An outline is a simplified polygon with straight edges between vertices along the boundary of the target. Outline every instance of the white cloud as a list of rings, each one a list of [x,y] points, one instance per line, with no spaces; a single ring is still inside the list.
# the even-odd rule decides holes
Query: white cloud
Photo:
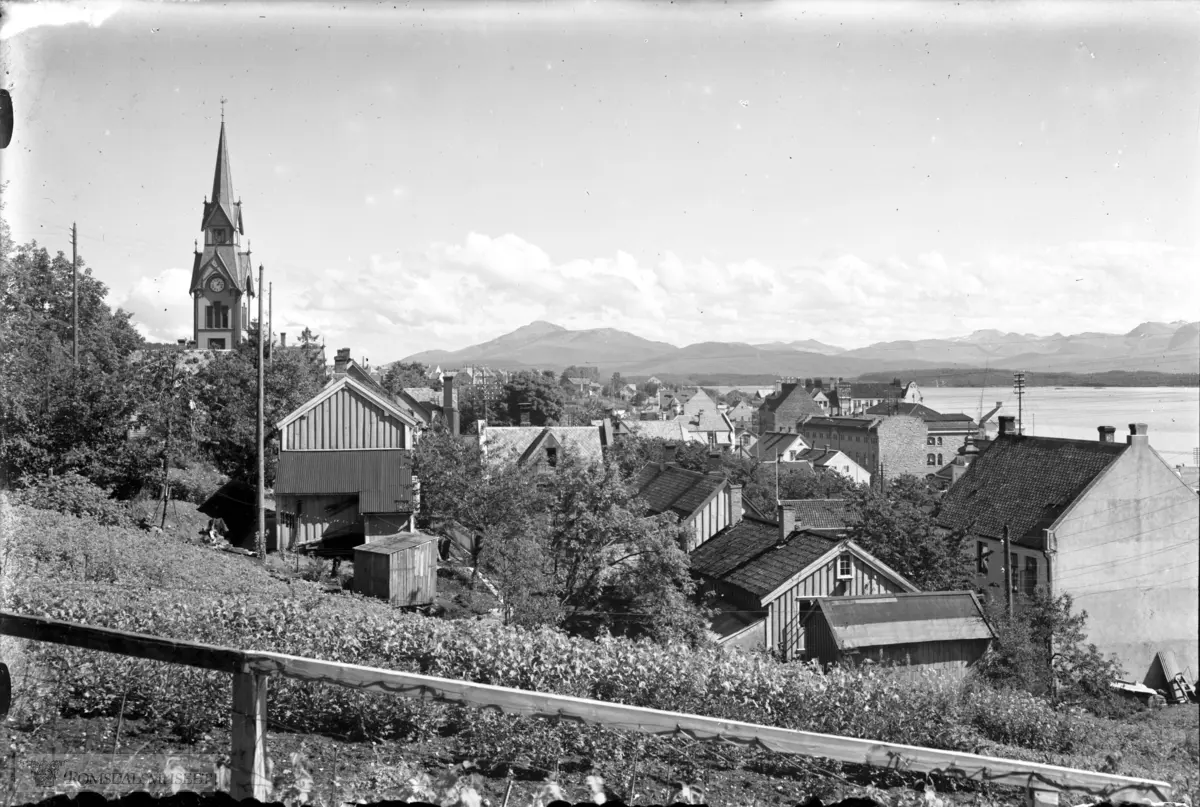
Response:
[[[1160,244],[1121,241],[1077,244],[1023,254],[995,254],[964,262],[935,251],[874,261],[850,254],[793,266],[775,266],[753,259],[723,263],[666,252],[649,262],[622,251],[607,257],[555,257],[517,235],[470,234],[460,243],[435,243],[415,255],[355,257],[344,269],[278,267],[288,279],[286,297],[275,299],[276,330],[297,336],[304,326],[325,337],[329,346],[347,346],[379,363],[428,349],[454,349],[486,341],[539,318],[572,328],[610,327],[678,345],[703,341],[760,342],[812,338],[849,348],[888,340],[960,336],[979,328],[1038,333],[1097,331],[1121,332],[1144,320],[1194,319],[1188,307],[1200,290],[1194,253]],[[142,281],[119,303],[132,310],[146,335],[167,340],[190,335],[186,270],[173,269]]]
[[[7,3],[4,10],[7,19],[0,28],[0,41],[10,39],[31,29],[47,26],[59,26],[82,23],[94,28],[99,27],[108,19],[120,10],[124,4],[112,0],[97,2],[57,2],[47,0],[41,2]]]

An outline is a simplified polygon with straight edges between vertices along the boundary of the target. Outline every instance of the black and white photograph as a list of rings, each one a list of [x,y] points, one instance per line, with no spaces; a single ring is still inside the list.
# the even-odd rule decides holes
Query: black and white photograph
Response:
[[[729,1],[8,0],[0,5],[0,593],[0,807],[366,806],[541,807],[577,804],[893,807],[1192,805],[1200,797],[1200,4],[1191,1]]]

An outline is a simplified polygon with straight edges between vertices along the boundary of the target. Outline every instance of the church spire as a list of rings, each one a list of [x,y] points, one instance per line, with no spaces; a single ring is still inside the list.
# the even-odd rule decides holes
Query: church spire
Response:
[[[232,204],[235,200],[233,194],[231,171],[226,138],[225,125],[223,119],[221,125],[211,202],[219,204]]]

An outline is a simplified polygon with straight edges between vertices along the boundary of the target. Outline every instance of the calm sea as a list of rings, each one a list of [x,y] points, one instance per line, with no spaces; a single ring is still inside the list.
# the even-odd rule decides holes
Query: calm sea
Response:
[[[1042,436],[1097,440],[1097,426],[1116,426],[1116,440],[1122,443],[1130,423],[1143,422],[1149,426],[1150,444],[1171,464],[1193,464],[1193,450],[1200,445],[1200,389],[1180,387],[1131,388],[1123,387],[1091,388],[1081,387],[1031,387],[1026,389],[1023,405],[1023,421],[1026,433]],[[924,404],[940,412],[963,412],[977,419],[980,414],[981,392],[980,388],[923,387]],[[1004,402],[1000,414],[1017,415],[1017,398],[1010,386],[982,389],[982,412],[990,411],[998,401]]]

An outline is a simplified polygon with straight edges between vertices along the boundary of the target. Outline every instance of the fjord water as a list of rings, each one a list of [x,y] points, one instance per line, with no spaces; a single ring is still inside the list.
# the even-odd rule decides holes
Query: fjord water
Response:
[[[1117,442],[1123,442],[1130,423],[1142,422],[1149,426],[1150,444],[1171,464],[1192,464],[1192,450],[1200,444],[1200,387],[1159,387],[1147,388],[1113,387],[1096,388],[1082,387],[1027,387],[1023,404],[1023,420],[1025,433],[1039,436],[1097,440],[1097,426],[1115,426]],[[999,400],[1004,404],[1000,414],[1017,416],[1017,397],[1009,386],[984,388],[922,387],[925,405],[944,413],[962,412],[976,419],[980,416],[982,391],[982,413],[989,412]]]

